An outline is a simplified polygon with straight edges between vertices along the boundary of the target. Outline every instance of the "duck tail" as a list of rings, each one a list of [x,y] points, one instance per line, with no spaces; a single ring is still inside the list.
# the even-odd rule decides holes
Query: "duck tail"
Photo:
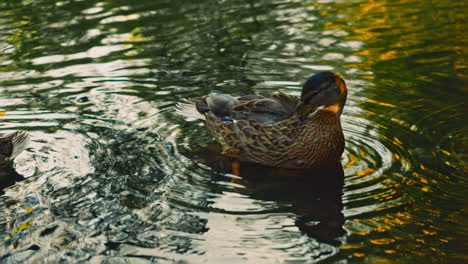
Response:
[[[204,115],[199,112],[197,107],[199,103],[199,101],[189,98],[187,98],[182,100],[182,101],[177,103],[176,108],[176,112],[181,115],[185,117],[189,120],[205,119]]]
[[[0,137],[0,159],[4,159],[6,161],[10,161],[17,157],[26,147],[29,141],[29,133],[22,131],[18,131],[8,135],[4,137]]]

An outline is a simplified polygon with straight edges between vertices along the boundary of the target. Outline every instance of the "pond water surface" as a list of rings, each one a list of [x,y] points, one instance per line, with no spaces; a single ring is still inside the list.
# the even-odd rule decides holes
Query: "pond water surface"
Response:
[[[31,134],[31,144],[16,160],[14,178],[17,182],[0,192],[0,263],[230,263],[461,263],[466,260],[465,189],[466,131],[465,112],[467,68],[466,61],[466,1],[372,0],[331,1],[169,0],[110,1],[88,0],[1,0],[0,5],[0,134],[23,129]],[[348,102],[342,117],[347,144],[341,164],[319,171],[287,172],[244,163],[236,174],[232,171],[230,161],[219,155],[219,149],[200,121],[188,120],[176,112],[176,104],[184,98],[201,96],[215,89],[227,92],[282,92],[299,96],[302,82],[309,76],[324,69],[339,72],[345,79],[349,88]],[[297,172],[310,177],[294,177]]]

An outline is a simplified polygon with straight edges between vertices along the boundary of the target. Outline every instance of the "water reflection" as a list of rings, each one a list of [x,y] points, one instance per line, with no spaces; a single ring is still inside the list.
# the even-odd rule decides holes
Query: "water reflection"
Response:
[[[238,173],[241,179],[234,181],[245,187],[245,191],[239,191],[248,195],[251,199],[273,201],[296,215],[295,224],[301,232],[323,243],[328,243],[336,246],[340,244],[339,237],[345,233],[342,227],[344,223],[342,196],[342,190],[344,178],[343,170],[340,163],[328,168],[324,168],[312,170],[304,170],[300,171],[269,168],[254,164],[243,163],[239,163]]]
[[[226,181],[239,186],[233,188],[237,193],[245,195],[254,200],[273,201],[278,206],[272,211],[283,212],[291,212],[296,215],[295,224],[301,232],[321,242],[337,246],[341,243],[338,238],[344,234],[343,226],[344,221],[342,197],[343,191],[344,173],[340,162],[331,166],[314,169],[293,170],[268,167],[253,163],[231,160],[227,158],[213,160],[217,153],[205,150],[201,153],[192,153],[194,159],[211,167],[214,173],[213,180],[218,181]]]
[[[23,176],[27,180],[9,186],[0,197],[0,262],[83,262],[171,262],[182,259],[204,262],[230,262],[270,263],[274,261],[307,262],[321,261],[354,263],[371,262],[461,262],[464,256],[459,230],[463,229],[464,188],[464,108],[465,50],[461,36],[465,25],[462,1],[317,1],[167,1],[97,1],[7,0],[0,3],[0,130],[27,130],[32,136],[31,147],[16,160],[16,172],[8,171],[10,181]],[[214,89],[229,92],[260,92],[281,91],[295,96],[300,93],[300,81],[317,71],[330,70],[342,73],[349,87],[349,100],[341,119],[347,142],[342,162],[344,171],[310,172],[307,179],[244,163],[237,167],[217,154],[196,158],[198,145],[213,142],[201,123],[185,120],[175,112],[174,105],[183,98],[203,96]]]

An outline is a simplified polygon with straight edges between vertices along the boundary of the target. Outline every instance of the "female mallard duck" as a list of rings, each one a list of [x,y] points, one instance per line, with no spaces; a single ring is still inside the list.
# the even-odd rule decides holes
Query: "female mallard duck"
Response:
[[[272,167],[293,168],[309,168],[320,167],[338,161],[344,150],[344,137],[340,122],[340,116],[347,98],[347,90],[344,80],[333,72],[320,72],[307,79],[303,87],[300,98],[281,93],[269,94],[259,94],[236,97],[224,93],[214,92],[199,100],[188,100],[195,105],[198,112],[204,115],[207,127],[221,145],[224,153],[240,160],[253,162]]]
[[[29,135],[25,132],[21,131],[17,131],[6,136],[0,138],[0,168],[10,165],[15,157],[23,151],[27,144],[29,139]]]

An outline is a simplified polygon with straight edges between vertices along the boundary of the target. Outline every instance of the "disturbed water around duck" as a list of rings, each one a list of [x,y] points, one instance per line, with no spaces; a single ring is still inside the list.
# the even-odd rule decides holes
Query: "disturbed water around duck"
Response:
[[[0,172],[0,263],[171,263],[178,260],[195,263],[459,263],[466,258],[463,248],[464,173],[463,122],[466,67],[463,57],[464,8],[463,1],[436,3],[424,1],[291,1],[111,1],[9,1],[0,2],[0,135],[23,129],[31,134],[30,146],[16,159],[15,170]],[[234,169],[230,160],[221,156],[217,145],[200,121],[187,119],[176,112],[176,104],[185,98],[204,96],[212,90],[241,93],[280,91],[298,97],[303,81],[315,72],[328,71],[340,72],[349,88],[348,101],[341,119],[346,139],[346,148],[340,163],[317,170],[281,170],[245,163]]]

